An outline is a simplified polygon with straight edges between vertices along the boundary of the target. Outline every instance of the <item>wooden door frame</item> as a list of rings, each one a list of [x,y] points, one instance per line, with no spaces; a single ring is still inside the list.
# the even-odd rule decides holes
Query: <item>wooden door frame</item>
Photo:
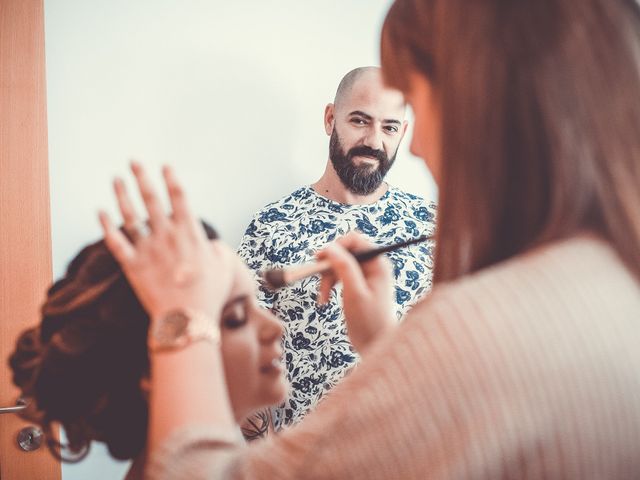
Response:
[[[0,0],[0,366],[0,406],[9,406],[15,401],[18,392],[12,384],[7,359],[21,330],[38,322],[40,305],[52,276],[51,231],[48,162],[44,35],[44,0]],[[61,464],[54,460],[45,445],[33,452],[24,452],[17,446],[16,433],[29,424],[14,414],[0,415],[0,479],[5,480],[33,478],[59,480],[61,476]]]

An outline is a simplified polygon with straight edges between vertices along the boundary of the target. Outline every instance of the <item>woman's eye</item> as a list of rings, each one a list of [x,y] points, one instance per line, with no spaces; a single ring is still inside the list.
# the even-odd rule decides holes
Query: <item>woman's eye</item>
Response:
[[[229,307],[223,312],[222,319],[222,324],[224,328],[233,329],[241,327],[245,325],[247,321],[247,316],[245,307],[243,302],[237,302]]]
[[[223,316],[222,321],[224,327],[230,329],[236,329],[241,327],[246,324],[246,319],[244,316],[230,315],[226,315],[228,316]]]

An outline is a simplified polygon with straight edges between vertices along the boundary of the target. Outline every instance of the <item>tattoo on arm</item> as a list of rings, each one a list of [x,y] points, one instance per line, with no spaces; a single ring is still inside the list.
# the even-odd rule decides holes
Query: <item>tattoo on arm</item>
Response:
[[[250,441],[256,440],[261,438],[265,438],[268,436],[269,432],[273,430],[270,409],[266,409],[257,411],[246,419],[244,421],[241,425],[241,430],[245,440]]]

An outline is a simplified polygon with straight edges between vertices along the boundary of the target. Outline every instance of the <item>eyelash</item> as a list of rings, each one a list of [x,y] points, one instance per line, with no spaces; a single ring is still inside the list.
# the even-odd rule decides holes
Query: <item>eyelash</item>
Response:
[[[223,318],[223,326],[228,329],[235,329],[240,328],[246,324],[246,318],[238,319],[237,317],[233,316],[228,316]]]
[[[228,329],[235,329],[243,327],[247,322],[247,317],[246,312],[244,308],[236,307],[233,311],[223,316],[222,321],[224,327]]]

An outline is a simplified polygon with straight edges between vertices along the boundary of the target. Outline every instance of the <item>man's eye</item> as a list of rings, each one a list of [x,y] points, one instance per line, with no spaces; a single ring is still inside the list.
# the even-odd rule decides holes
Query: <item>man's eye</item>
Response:
[[[394,126],[388,126],[384,128],[390,133],[397,133],[398,131],[398,127]]]
[[[358,118],[354,118],[350,121],[353,123],[357,125],[362,125],[366,124],[366,121],[362,119]]]

